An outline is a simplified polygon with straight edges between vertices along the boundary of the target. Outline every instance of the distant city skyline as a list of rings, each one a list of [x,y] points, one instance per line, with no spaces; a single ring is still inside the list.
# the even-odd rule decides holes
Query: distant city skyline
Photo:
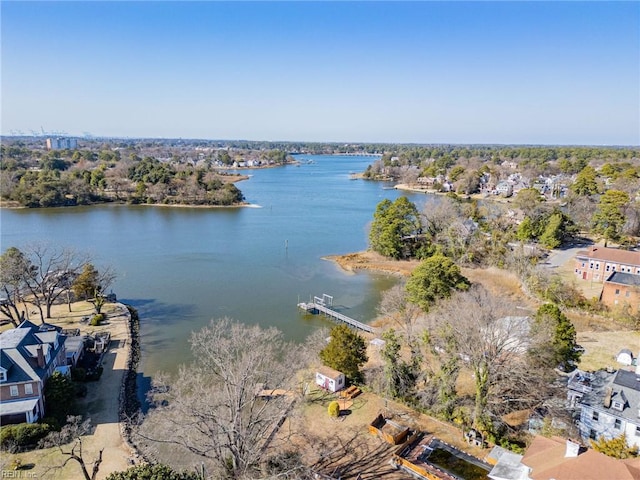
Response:
[[[1,64],[0,133],[64,132],[73,137],[89,132],[98,137],[208,139],[358,143],[608,145],[640,145],[640,2],[100,2],[35,2],[1,1]]]

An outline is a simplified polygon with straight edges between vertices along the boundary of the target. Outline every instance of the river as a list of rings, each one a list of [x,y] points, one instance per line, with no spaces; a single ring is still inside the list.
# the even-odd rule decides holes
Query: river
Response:
[[[301,340],[315,329],[331,325],[321,318],[306,318],[297,311],[297,303],[323,293],[332,295],[338,310],[365,323],[374,319],[381,292],[391,287],[397,280],[387,275],[370,273],[348,274],[322,256],[365,250],[367,246],[367,228],[377,204],[384,198],[394,199],[402,194],[383,183],[350,179],[350,173],[363,171],[375,158],[352,156],[298,156],[302,164],[269,169],[241,171],[252,178],[237,184],[253,207],[241,208],[183,208],[111,205],[69,208],[0,210],[1,242],[2,251],[11,246],[21,247],[30,242],[43,241],[62,246],[71,246],[94,256],[96,266],[111,264],[118,275],[112,288],[120,300],[137,307],[141,318],[142,361],[140,369],[147,377],[160,370],[175,371],[177,365],[190,360],[188,337],[212,319],[227,316],[242,322],[277,327],[291,340]],[[404,193],[421,208],[428,196]]]

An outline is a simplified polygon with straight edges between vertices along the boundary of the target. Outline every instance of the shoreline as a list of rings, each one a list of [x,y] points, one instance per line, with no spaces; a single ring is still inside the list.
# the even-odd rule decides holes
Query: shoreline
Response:
[[[123,202],[104,202],[79,205],[74,205],[47,207],[29,207],[21,205],[6,205],[5,202],[0,202],[0,209],[13,210],[19,210],[23,209],[30,210],[42,210],[58,208],[75,208],[101,206],[126,207],[147,207],[186,208],[212,209],[225,208],[260,208],[260,205],[244,202],[239,204],[227,205],[216,205],[176,204],[148,203],[134,204]]]
[[[141,357],[140,328],[140,320],[137,310],[133,307],[123,303],[128,312],[128,326],[127,333],[129,344],[125,370],[123,374],[122,383],[119,398],[118,412],[120,432],[124,444],[130,449],[132,458],[134,464],[143,463],[149,463],[149,461],[134,442],[132,438],[135,420],[140,411],[140,403],[137,397],[137,370]]]
[[[416,266],[420,263],[418,260],[396,260],[386,258],[370,250],[337,255],[327,255],[320,258],[333,262],[347,272],[355,273],[358,271],[367,271],[403,277],[408,277]]]
[[[80,329],[82,335],[92,335],[97,332],[108,331],[111,335],[109,345],[102,357],[103,374],[98,381],[89,383],[87,395],[77,401],[75,413],[91,420],[93,431],[83,436],[83,451],[90,462],[97,458],[98,452],[103,451],[101,463],[97,478],[102,480],[112,473],[122,471],[135,464],[147,462],[132,438],[138,407],[136,387],[140,354],[139,318],[135,309],[121,302],[107,303],[103,308],[107,320],[99,326],[91,326],[81,319],[95,313],[93,305],[85,301],[71,303],[72,310],[68,311],[66,304],[55,304],[52,312],[52,316],[47,322],[66,329]],[[55,447],[5,454],[4,463],[18,460],[23,464],[33,464],[36,468],[31,472],[36,476],[44,478],[52,468],[60,468],[62,478],[77,478],[80,472],[75,462],[66,463]],[[39,324],[39,317],[30,320]],[[9,323],[5,328],[12,328]]]

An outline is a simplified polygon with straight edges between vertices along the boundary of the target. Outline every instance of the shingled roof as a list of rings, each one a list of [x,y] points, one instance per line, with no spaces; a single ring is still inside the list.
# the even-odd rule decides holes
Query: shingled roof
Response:
[[[619,263],[631,265],[640,266],[640,252],[638,251],[623,250],[614,248],[595,246],[587,250],[578,251],[576,255],[578,257],[582,257],[614,263]]]
[[[59,334],[60,328],[45,324],[39,326],[25,320],[16,328],[4,331],[0,336],[0,365],[7,373],[6,383],[14,383],[43,380],[50,364],[63,346],[66,337]],[[49,356],[49,361],[43,368],[38,365],[38,349],[42,349],[42,353],[45,357]]]
[[[618,460],[607,456],[592,449],[581,449],[579,455],[572,457],[565,457],[567,446],[566,440],[558,437],[547,438],[540,436],[536,436],[524,455],[521,462],[532,470],[529,475],[532,480],[546,480],[550,479],[563,480],[600,480],[604,479],[633,480],[640,478],[640,459]]]

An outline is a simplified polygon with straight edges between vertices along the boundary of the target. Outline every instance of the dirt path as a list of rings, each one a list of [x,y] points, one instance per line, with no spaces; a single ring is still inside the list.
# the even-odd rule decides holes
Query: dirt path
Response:
[[[79,302],[72,305],[72,312],[68,312],[67,305],[55,306],[49,323],[66,328],[80,328],[82,334],[90,334],[96,331],[108,330],[111,334],[111,345],[103,359],[104,371],[99,381],[87,383],[88,392],[86,397],[78,401],[78,408],[84,417],[90,417],[95,428],[92,435],[83,436],[83,456],[90,468],[100,449],[104,449],[98,479],[105,479],[111,472],[127,470],[131,453],[121,436],[119,420],[119,396],[129,351],[128,329],[129,313],[123,304],[107,304],[103,310],[107,315],[107,323],[97,327],[92,327],[80,321],[82,317],[91,315],[93,306],[85,302]],[[33,464],[33,469],[23,471],[23,477],[49,479],[65,479],[83,478],[79,465],[75,462],[70,462],[63,468],[54,468],[63,464],[66,458],[55,449],[45,449],[13,455],[3,454],[2,459],[3,472],[15,459],[19,459],[23,465]],[[37,319],[32,320],[37,323]]]

